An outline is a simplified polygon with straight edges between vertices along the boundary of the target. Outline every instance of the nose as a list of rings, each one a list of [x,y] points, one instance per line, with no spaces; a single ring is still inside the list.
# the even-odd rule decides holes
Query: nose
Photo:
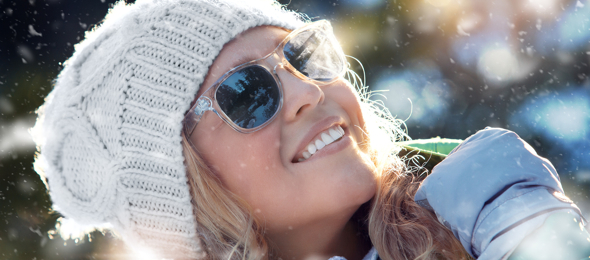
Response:
[[[275,73],[279,78],[281,82],[283,91],[283,106],[282,110],[285,120],[290,121],[294,120],[303,114],[312,111],[316,106],[324,101],[324,93],[318,85],[313,83],[313,82],[301,79],[288,71],[280,64],[275,67]]]

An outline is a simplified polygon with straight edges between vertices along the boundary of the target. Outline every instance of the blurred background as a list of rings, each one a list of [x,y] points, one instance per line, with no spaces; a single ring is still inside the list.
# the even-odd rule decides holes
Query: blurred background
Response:
[[[462,139],[487,126],[502,127],[515,131],[555,165],[559,172],[567,195],[579,205],[586,217],[590,217],[590,97],[590,0],[360,0],[324,0],[320,1],[280,0],[291,9],[307,13],[311,19],[327,18],[331,20],[346,53],[359,59],[365,67],[367,85],[378,94],[373,97],[383,102],[397,118],[406,119],[409,135],[415,139],[439,136]],[[83,39],[84,32],[100,22],[114,0],[0,0],[0,259],[127,259],[123,245],[108,232],[93,232],[90,236],[75,240],[61,237],[53,233],[59,214],[51,212],[51,203],[44,185],[32,168],[35,148],[28,131],[35,121],[35,109],[41,105],[63,63],[74,51],[73,45]],[[352,67],[361,72],[360,67],[351,60]]]

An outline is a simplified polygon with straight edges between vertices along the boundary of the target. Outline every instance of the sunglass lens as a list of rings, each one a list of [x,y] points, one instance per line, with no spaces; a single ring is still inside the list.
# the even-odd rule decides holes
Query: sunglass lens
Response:
[[[285,45],[283,51],[284,55],[287,60],[293,67],[306,76],[312,79],[320,81],[328,81],[333,79],[340,75],[344,70],[343,54],[338,43],[335,39],[331,32],[331,27],[324,28],[324,30],[314,29],[304,31],[294,36]]]
[[[263,124],[272,118],[278,110],[280,103],[280,95],[279,88],[273,76],[265,69],[257,65],[253,65],[242,69],[236,72],[223,81],[217,90],[216,95],[217,102],[221,110],[237,125],[242,128],[249,129],[254,128]]]

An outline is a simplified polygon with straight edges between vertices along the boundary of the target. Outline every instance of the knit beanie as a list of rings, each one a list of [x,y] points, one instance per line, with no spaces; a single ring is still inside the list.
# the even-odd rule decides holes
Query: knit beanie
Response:
[[[35,167],[46,183],[55,209],[67,218],[86,226],[101,226],[108,223],[132,247],[139,247],[159,257],[182,259],[198,259],[207,257],[200,241],[192,206],[181,143],[182,120],[208,72],[209,68],[225,44],[247,29],[262,25],[270,25],[293,29],[303,25],[302,17],[266,0],[140,0],[127,6],[122,0],[112,8],[101,25],[86,34],[85,40],[76,46],[74,54],[67,62],[55,82],[55,86],[38,112],[39,118],[32,132],[39,149]]]

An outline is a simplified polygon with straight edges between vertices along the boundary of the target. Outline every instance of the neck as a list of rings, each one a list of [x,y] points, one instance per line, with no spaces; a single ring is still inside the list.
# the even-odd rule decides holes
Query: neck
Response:
[[[340,256],[344,257],[348,260],[361,260],[372,247],[367,235],[359,234],[359,229],[355,220],[349,217],[345,219],[324,221],[303,227],[294,228],[275,234],[270,234],[267,236],[271,250],[271,254],[270,259],[298,260],[298,259],[315,260],[327,259],[334,256]]]

